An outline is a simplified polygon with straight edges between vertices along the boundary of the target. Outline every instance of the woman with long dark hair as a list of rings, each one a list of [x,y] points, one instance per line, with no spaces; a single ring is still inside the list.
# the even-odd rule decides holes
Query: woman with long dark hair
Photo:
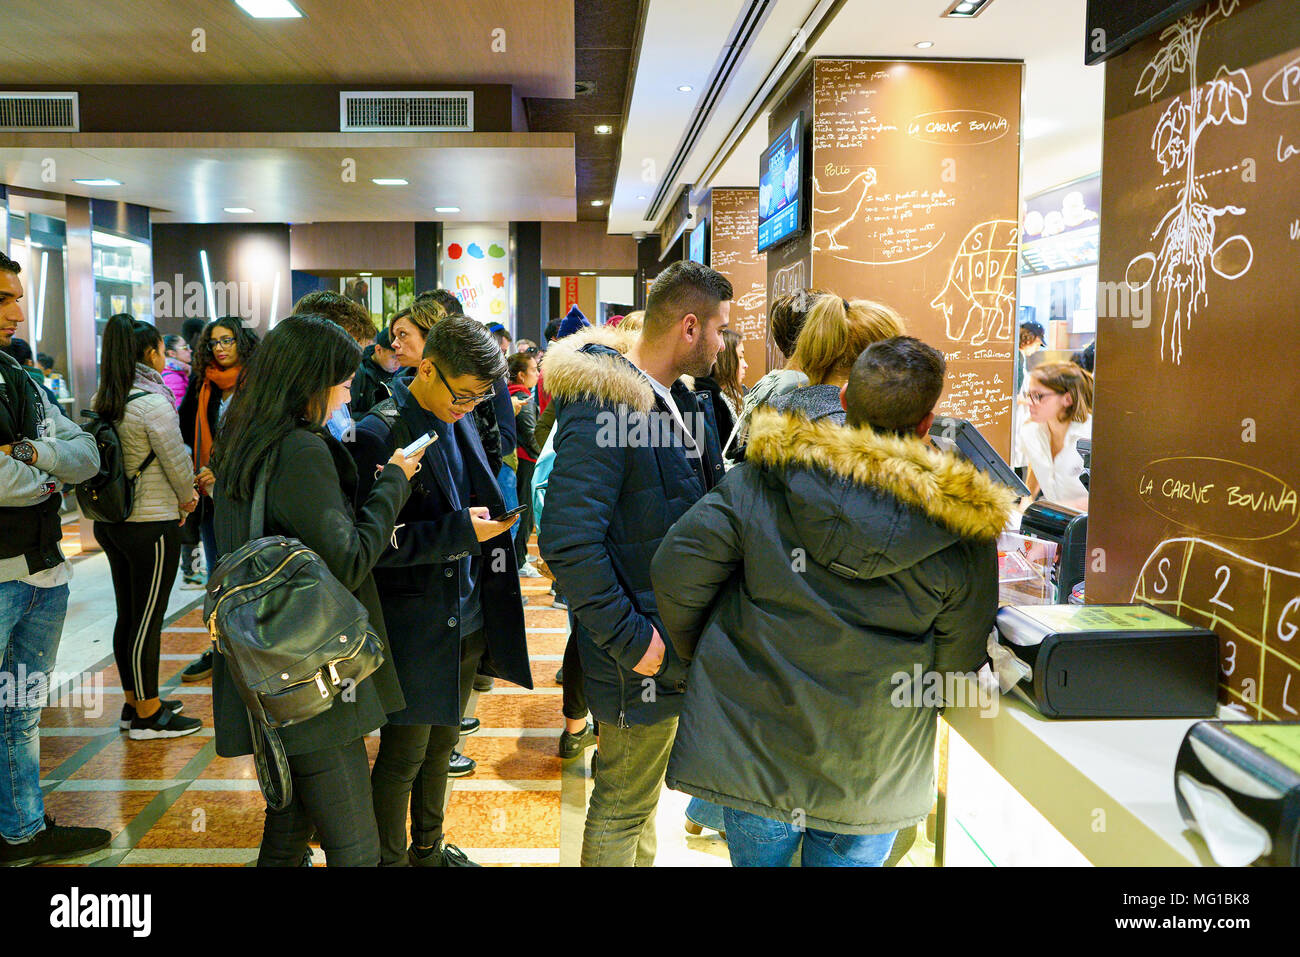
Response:
[[[122,449],[124,470],[129,479],[136,476],[132,512],[121,523],[94,522],[95,536],[108,560],[118,609],[112,647],[126,700],[120,721],[133,740],[179,737],[199,731],[202,722],[179,714],[182,703],[158,699],[161,623],[178,567],[180,525],[199,502],[170,389],[163,381],[164,357],[163,338],[154,326],[120,313],[110,318],[104,330],[99,388],[92,400],[92,410],[103,420],[114,424]]]
[[[200,334],[193,355],[192,371],[186,393],[178,410],[183,438],[192,451],[195,485],[202,497],[195,518],[199,524],[207,572],[210,577],[220,555],[216,547],[211,496],[214,474],[209,465],[223,416],[239,386],[243,371],[258,344],[258,336],[236,316],[225,316],[210,322]],[[198,681],[208,677],[212,668],[212,651],[206,651],[181,674],[184,682]]]
[[[246,379],[231,403],[212,462],[216,478],[214,493],[216,542],[223,555],[248,541],[253,494],[262,468],[267,469],[264,534],[296,538],[319,555],[332,574],[362,602],[382,645],[389,646],[371,570],[387,546],[419,460],[394,452],[356,513],[353,508],[358,476],[351,456],[322,426],[348,398],[362,350],[342,328],[318,314],[285,317],[268,335],[248,365]],[[294,800],[282,811],[267,810],[258,866],[298,866],[306,855],[311,834],[317,832],[329,865],[376,866],[379,861],[379,840],[373,810],[365,736],[385,723],[387,714],[406,707],[390,652],[381,668],[319,716],[280,730],[291,772]],[[213,672],[213,706],[217,753],[225,758],[253,753],[251,734],[244,703],[231,683],[220,654],[215,656]]]

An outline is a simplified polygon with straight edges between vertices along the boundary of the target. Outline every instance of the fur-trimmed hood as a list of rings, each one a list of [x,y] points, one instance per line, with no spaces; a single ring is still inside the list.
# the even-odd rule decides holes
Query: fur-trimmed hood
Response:
[[[554,398],[569,401],[589,399],[612,405],[625,404],[640,412],[649,412],[655,402],[655,393],[647,377],[624,357],[638,337],[639,332],[623,330],[617,327],[598,326],[565,337],[550,348],[542,360],[542,372],[546,389]]]
[[[800,416],[762,408],[754,413],[746,459],[785,486],[792,514],[805,531],[809,557],[823,565],[837,564],[854,570],[858,577],[875,577],[906,568],[960,539],[991,541],[1003,530],[1014,501],[1013,493],[989,479],[966,461],[928,446],[922,439],[882,435],[868,428],[853,429],[824,420],[812,423]],[[827,475],[843,480],[827,482]]]

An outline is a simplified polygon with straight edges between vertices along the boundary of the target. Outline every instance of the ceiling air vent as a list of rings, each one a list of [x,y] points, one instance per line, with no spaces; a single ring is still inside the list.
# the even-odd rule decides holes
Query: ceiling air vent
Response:
[[[387,92],[362,91],[340,93],[340,128],[342,132],[402,131],[416,132],[473,131],[473,92]]]
[[[0,131],[12,132],[33,131],[50,131],[79,132],[78,94],[74,92],[0,92]]]

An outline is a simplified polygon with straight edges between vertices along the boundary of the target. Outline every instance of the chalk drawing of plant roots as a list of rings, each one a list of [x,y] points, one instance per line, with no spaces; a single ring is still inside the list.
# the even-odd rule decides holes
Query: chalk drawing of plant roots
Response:
[[[1213,79],[1203,85],[1198,83],[1198,57],[1202,35],[1213,21],[1231,16],[1241,0],[1216,0],[1203,11],[1185,16],[1159,35],[1165,43],[1143,71],[1134,95],[1147,94],[1153,102],[1164,92],[1174,74],[1189,74],[1189,96],[1175,98],[1159,119],[1150,144],[1165,175],[1176,169],[1184,171],[1176,203],[1161,219],[1150,237],[1161,241],[1158,253],[1145,252],[1131,260],[1126,270],[1126,282],[1135,293],[1155,281],[1156,291],[1164,297],[1159,355],[1177,364],[1181,364],[1184,328],[1190,329],[1193,315],[1207,303],[1206,266],[1225,279],[1238,279],[1250,270],[1254,253],[1249,238],[1239,234],[1217,241],[1218,220],[1225,215],[1242,216],[1246,210],[1236,205],[1213,206],[1196,170],[1197,144],[1209,125],[1246,125],[1251,84],[1244,70],[1230,71],[1222,65]]]
[[[946,335],[950,340],[965,341],[977,347],[993,341],[1010,339],[1015,306],[1016,284],[1016,263],[1019,235],[1019,223],[1007,220],[991,220],[974,226],[962,241],[950,270],[944,289],[931,301],[930,306],[943,312],[946,322]]]

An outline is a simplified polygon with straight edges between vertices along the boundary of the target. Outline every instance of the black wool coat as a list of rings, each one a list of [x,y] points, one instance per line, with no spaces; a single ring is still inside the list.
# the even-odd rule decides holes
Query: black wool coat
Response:
[[[337,695],[329,711],[302,723],[278,730],[288,754],[300,754],[348,743],[384,725],[387,712],[400,710],[404,704],[379,598],[371,571],[393,531],[395,517],[411,492],[404,473],[395,466],[386,467],[377,482],[372,479],[358,515],[352,508],[357,473],[351,458],[339,443],[322,430],[302,427],[289,434],[279,447],[268,483],[264,532],[298,539],[322,558],[331,573],[365,605],[372,628],[385,648],[385,662],[375,673],[357,685],[353,702]],[[253,753],[245,706],[230,681],[221,654],[215,654],[213,670],[213,706],[217,754],[227,757]],[[215,530],[220,554],[228,554],[248,542],[251,502],[231,500],[219,482],[214,488]]]
[[[520,585],[510,532],[480,544],[467,511],[470,506],[487,506],[495,516],[505,510],[500,491],[484,455],[473,416],[466,416],[454,424],[471,488],[471,501],[454,510],[455,485],[442,440],[428,446],[412,484],[413,492],[397,518],[399,528],[380,554],[375,575],[406,704],[388,716],[392,724],[457,726],[460,721],[460,629],[461,557],[480,552],[480,583],[486,650],[479,671],[532,689]],[[360,478],[359,491],[364,495],[377,466],[387,462],[393,451],[423,433],[421,415],[404,383],[395,386],[393,398],[404,427],[393,429],[389,419],[374,410],[357,424],[356,441],[350,445]]]

